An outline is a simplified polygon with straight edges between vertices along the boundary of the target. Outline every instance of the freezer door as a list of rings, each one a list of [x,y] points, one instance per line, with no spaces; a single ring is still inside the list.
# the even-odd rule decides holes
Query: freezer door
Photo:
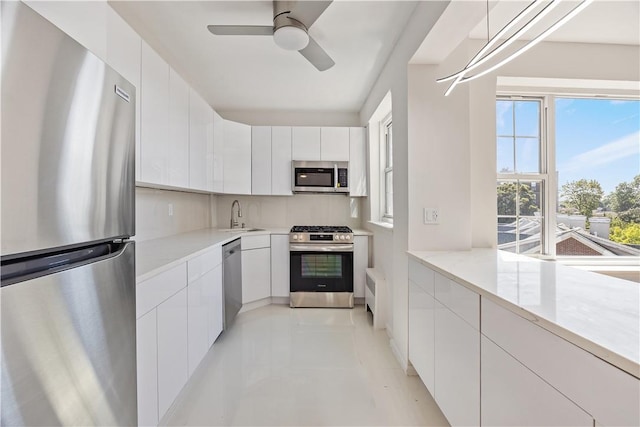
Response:
[[[21,2],[1,2],[2,13],[1,168],[1,199],[2,255],[36,252],[45,248],[62,247],[134,234],[135,138],[135,87],[75,41]]]
[[[2,377],[1,388],[1,425],[135,425],[137,421],[135,288],[134,242],[124,244],[123,249],[98,261],[34,279],[2,287],[0,296],[2,315],[1,334]]]

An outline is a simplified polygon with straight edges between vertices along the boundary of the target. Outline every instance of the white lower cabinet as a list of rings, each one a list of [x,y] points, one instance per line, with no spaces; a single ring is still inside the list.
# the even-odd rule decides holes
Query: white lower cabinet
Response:
[[[191,376],[209,349],[208,324],[208,305],[205,295],[208,282],[211,278],[209,272],[188,285],[188,366],[189,376]]]
[[[354,251],[353,255],[354,259],[353,269],[354,275],[354,297],[359,297],[364,298],[365,294],[366,268],[368,268],[368,236],[354,236]]]
[[[153,309],[137,320],[136,328],[137,366],[137,389],[138,411],[138,426],[156,426],[158,423],[158,397],[157,393],[158,381],[157,336],[157,322],[156,309]]]
[[[434,377],[435,389],[435,400],[452,426],[478,426],[480,421],[480,332],[435,299],[435,373]]]
[[[409,358],[412,364],[432,396],[435,394],[435,354],[434,350],[435,334],[435,304],[434,297],[425,291],[422,287],[410,280],[409,283]]]
[[[211,277],[205,282],[204,295],[207,307],[207,337],[208,349],[212,346],[214,342],[221,333],[223,329],[223,286],[222,265],[220,264],[215,267],[212,271],[207,274]]]
[[[481,424],[487,426],[593,426],[593,421],[592,417],[522,364],[486,337],[482,335],[481,348],[482,365],[481,386],[482,415]]]
[[[241,256],[242,266],[242,303],[244,304],[260,300],[271,296],[271,269],[270,248],[261,248],[257,249],[242,250]]]
[[[185,288],[177,293],[157,307],[158,357],[158,408],[160,420],[167,411],[185,384],[188,378],[188,339],[187,335],[188,325],[188,306],[187,289]]]
[[[274,235],[271,235],[271,295],[274,297],[289,297],[290,293],[290,264],[289,241],[289,235]]]

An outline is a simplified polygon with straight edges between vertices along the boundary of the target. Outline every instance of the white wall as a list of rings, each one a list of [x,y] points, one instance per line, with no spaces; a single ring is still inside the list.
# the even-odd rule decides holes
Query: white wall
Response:
[[[250,196],[222,195],[216,196],[215,226],[219,228],[229,228],[232,202],[237,199],[241,205],[243,216],[239,222],[244,222],[248,227],[289,229],[292,225],[345,225],[354,228],[362,228],[362,220],[360,212],[361,199],[338,195],[300,195],[290,196]]]
[[[211,227],[212,221],[211,195],[185,192],[160,190],[140,187],[136,187],[136,241],[148,240],[200,229]],[[173,215],[169,216],[169,204],[173,204]]]

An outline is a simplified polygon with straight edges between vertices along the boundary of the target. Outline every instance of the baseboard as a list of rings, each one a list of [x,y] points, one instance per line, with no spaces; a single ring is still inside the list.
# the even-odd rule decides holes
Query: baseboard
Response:
[[[392,352],[396,358],[396,359],[400,365],[403,371],[407,374],[408,370],[407,362],[400,351],[399,350],[395,341],[392,337],[389,342]]]
[[[266,306],[271,304],[271,297],[268,297],[263,299],[251,302],[252,303],[243,304],[243,305],[238,314],[239,314],[256,309],[262,307]]]
[[[288,297],[271,297],[271,302],[272,304],[281,305],[290,305],[290,298]]]

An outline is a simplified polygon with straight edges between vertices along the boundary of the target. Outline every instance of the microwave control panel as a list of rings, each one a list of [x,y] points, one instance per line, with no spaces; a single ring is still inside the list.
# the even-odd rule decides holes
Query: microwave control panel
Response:
[[[348,188],[348,169],[344,168],[338,168],[338,187],[344,188]]]

